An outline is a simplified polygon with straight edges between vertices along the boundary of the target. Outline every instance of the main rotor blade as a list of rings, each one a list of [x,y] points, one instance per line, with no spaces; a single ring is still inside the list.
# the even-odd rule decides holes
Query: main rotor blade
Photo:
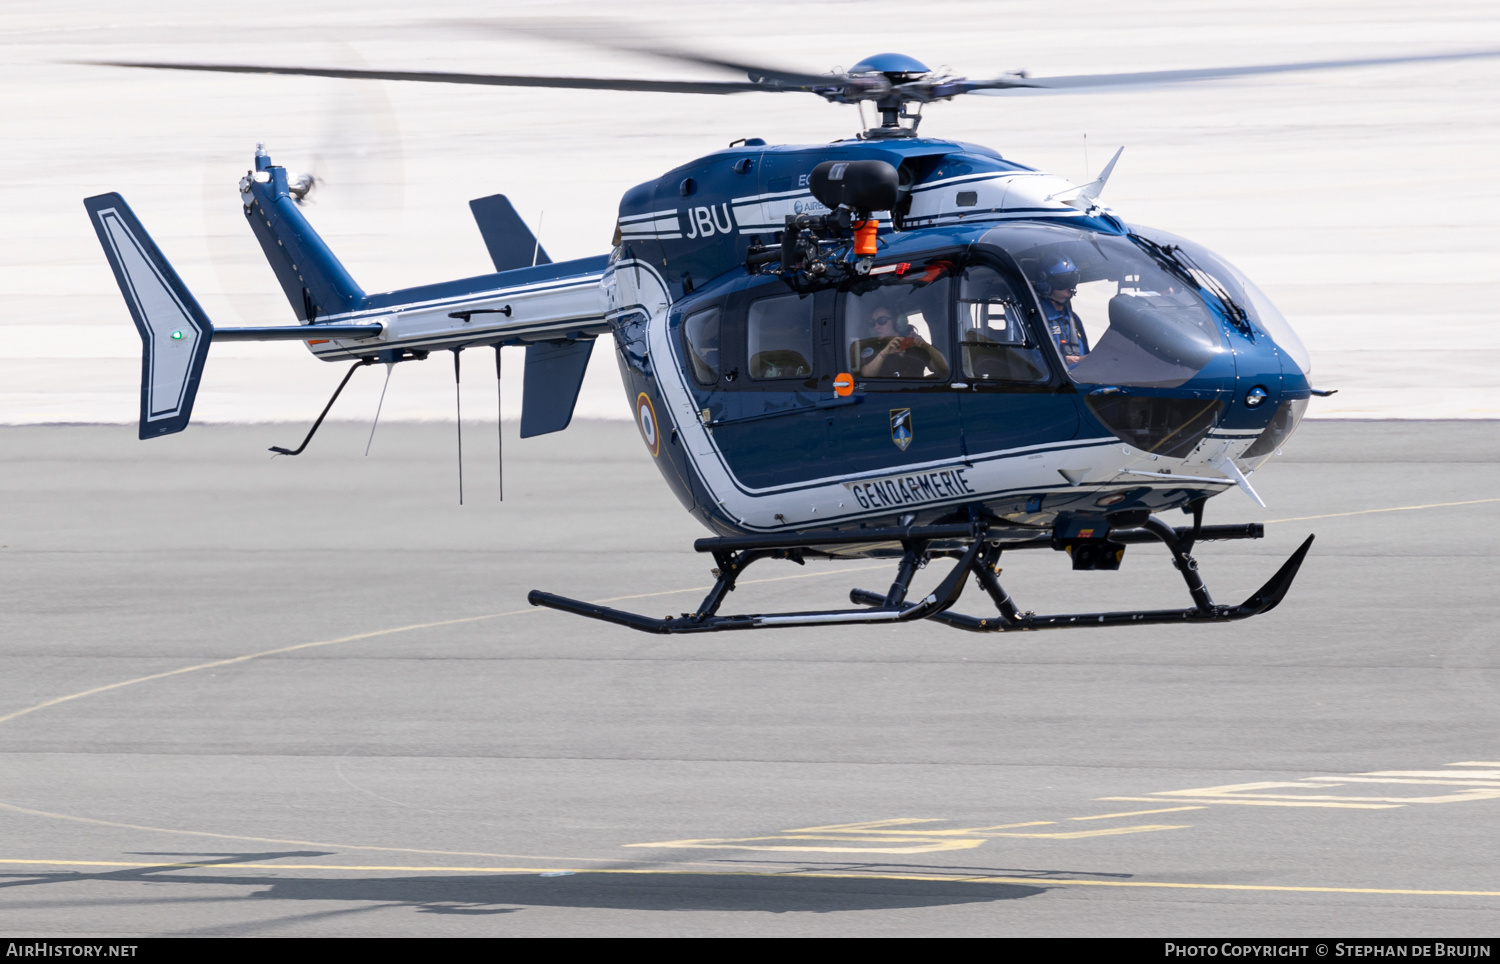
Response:
[[[164,62],[72,61],[79,64],[165,70],[320,77],[344,79],[365,79],[496,86],[580,89],[703,94],[729,94],[753,91],[780,92],[801,88],[780,86],[774,83],[693,81],[668,81],[596,78],[494,75],[450,72],[400,71],[282,67],[252,65],[171,63]]]
[[[1101,87],[1166,84],[1245,76],[1414,63],[1477,59],[1500,57],[1500,48],[1454,53],[1347,59],[1233,67],[1134,72],[1130,73],[1026,78],[1023,86],[1040,89],[1077,89]],[[1002,94],[1004,89],[982,89],[973,92],[992,95]]]
[[[841,85],[849,79],[846,74],[812,74],[688,53],[664,47],[650,47],[643,45],[639,47],[621,47],[622,50],[632,50],[668,60],[743,73],[754,82],[770,82],[792,88]]]
[[[632,25],[618,21],[592,19],[587,22],[538,18],[463,20],[465,26],[505,33],[524,33],[543,38],[644,55],[666,60],[740,73],[757,82],[768,81],[791,88],[824,87],[842,84],[848,80],[847,75],[839,73],[817,74],[726,59],[685,50],[637,32]]]

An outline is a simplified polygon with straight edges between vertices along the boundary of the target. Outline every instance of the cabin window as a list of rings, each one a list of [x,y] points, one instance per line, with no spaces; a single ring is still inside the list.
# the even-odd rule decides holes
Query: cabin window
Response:
[[[752,379],[806,378],[812,375],[814,354],[813,323],[813,297],[809,295],[786,294],[754,301],[749,307],[747,328],[748,338],[748,367]]]
[[[977,265],[965,270],[960,282],[958,310],[958,336],[964,376],[978,383],[1045,383],[1048,379],[1048,370],[1039,348],[1025,325],[1023,304],[1008,281],[992,267]]]
[[[695,380],[705,386],[715,385],[719,376],[721,328],[720,308],[714,307],[688,316],[683,325],[683,334],[686,351]]]
[[[950,373],[948,316],[950,291],[949,264],[940,261],[928,267],[912,269],[902,276],[862,281],[846,297],[843,311],[846,352],[852,374],[866,378],[939,381],[947,379]]]

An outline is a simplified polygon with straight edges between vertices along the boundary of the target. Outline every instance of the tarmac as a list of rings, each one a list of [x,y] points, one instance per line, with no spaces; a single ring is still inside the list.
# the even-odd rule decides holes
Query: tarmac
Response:
[[[692,609],[711,577],[690,542],[704,532],[673,500],[630,423],[585,421],[558,435],[520,441],[506,423],[504,501],[500,499],[494,422],[465,428],[464,505],[459,505],[452,423],[381,425],[366,458],[367,424],[330,423],[299,458],[270,458],[265,447],[299,442],[304,425],[203,426],[144,444],[128,426],[0,427],[0,932],[31,935],[526,936],[530,935],[1492,937],[1500,900],[1494,841],[1500,838],[1500,601],[1490,537],[1500,523],[1495,422],[1308,422],[1255,480],[1269,511],[1230,491],[1209,504],[1208,522],[1266,521],[1264,541],[1202,545],[1197,554],[1215,599],[1238,603],[1312,532],[1318,540],[1279,609],[1242,623],[975,636],[931,624],[657,637],[525,605],[534,587],[660,614]],[[1004,558],[1006,586],[1027,610],[1187,605],[1164,549],[1131,546],[1120,573],[1071,573],[1062,554],[1029,551]],[[882,562],[758,563],[725,608],[752,612],[843,604],[852,585],[883,590],[894,567]],[[978,612],[982,598],[972,587],[959,608]]]

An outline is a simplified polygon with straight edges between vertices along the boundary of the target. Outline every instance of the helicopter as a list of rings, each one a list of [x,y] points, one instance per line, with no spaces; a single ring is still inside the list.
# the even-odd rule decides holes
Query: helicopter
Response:
[[[837,104],[874,105],[880,123],[831,144],[790,146],[747,137],[623,193],[610,253],[553,264],[504,194],[470,202],[496,271],[492,274],[367,295],[314,230],[298,206],[314,182],[288,173],[260,146],[238,188],[246,218],[294,312],[297,325],[216,328],[117,192],[84,201],[143,343],[140,438],[184,430],[212,341],[300,340],[321,360],[353,362],[299,448],[302,452],[356,370],[452,352],[456,381],[465,349],[501,347],[526,347],[520,437],[529,438],[568,427],[595,340],[609,334],[643,444],[681,504],[713,533],[693,546],[714,558],[714,585],[694,612],[660,618],[533,590],[529,603],[658,634],[928,620],[971,632],[1233,621],[1271,611],[1284,599],[1311,547],[1311,534],[1258,591],[1236,606],[1213,601],[1192,553],[1198,542],[1262,538],[1262,524],[1204,525],[1207,499],[1235,489],[1264,506],[1250,479],[1294,432],[1314,395],[1309,356],[1285,318],[1245,274],[1200,244],[1127,221],[1099,201],[1120,154],[1083,186],[1026,166],[982,145],[918,135],[923,106],[966,94],[1170,83],[1279,72],[1492,56],[1500,51],[1477,52],[1055,78],[1014,73],[973,81],[892,52],[867,58],[847,70],[817,75],[671,51],[667,57],[744,74],[742,81],[671,81],[112,61],[116,67],[488,85],[715,94],[809,92]],[[1073,570],[1118,570],[1130,544],[1165,545],[1193,603],[1181,609],[1043,614],[1022,610],[998,581],[1002,552],[1045,548],[1068,553]],[[896,575],[886,592],[852,589],[849,608],[727,615],[718,612],[747,567],[765,558],[804,563],[810,558],[896,558]],[[929,594],[908,599],[914,574],[938,558],[953,566]],[[953,610],[972,575],[995,610],[979,616]],[[1160,515],[1176,508],[1191,520],[1176,527]]]

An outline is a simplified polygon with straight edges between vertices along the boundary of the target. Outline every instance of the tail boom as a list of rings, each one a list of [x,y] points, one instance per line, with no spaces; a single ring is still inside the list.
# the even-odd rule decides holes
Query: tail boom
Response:
[[[295,326],[215,328],[119,193],[87,198],[85,203],[143,342],[140,437],[144,439],[181,431],[187,426],[211,341],[301,340],[324,361],[393,361],[426,357],[431,351],[524,345],[528,347],[522,434],[543,434],[564,428],[570,421],[594,338],[610,330],[604,277],[609,256],[519,266],[487,275],[371,295],[363,292],[304,218],[288,188],[287,173],[259,149],[253,169],[240,184],[246,215],[301,324]],[[490,228],[520,236],[519,218]],[[527,231],[533,260],[540,260],[539,245]]]

